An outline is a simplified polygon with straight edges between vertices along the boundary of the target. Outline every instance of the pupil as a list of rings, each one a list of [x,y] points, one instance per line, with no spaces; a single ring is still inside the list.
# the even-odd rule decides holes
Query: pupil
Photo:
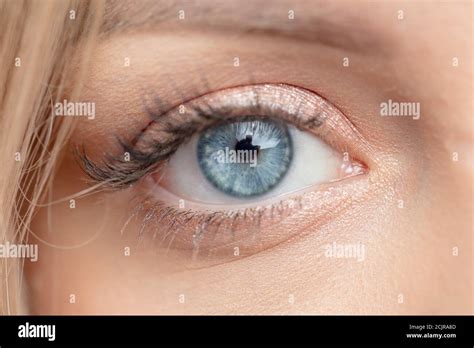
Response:
[[[236,151],[241,150],[246,150],[248,151],[257,150],[257,155],[260,148],[260,146],[258,145],[253,145],[252,142],[252,135],[245,135],[247,136],[243,139],[237,142],[236,146],[235,144],[235,149]]]

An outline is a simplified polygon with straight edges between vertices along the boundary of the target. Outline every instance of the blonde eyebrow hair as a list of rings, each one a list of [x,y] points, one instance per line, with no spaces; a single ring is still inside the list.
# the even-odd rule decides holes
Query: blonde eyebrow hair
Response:
[[[279,1],[251,0],[234,1],[218,0],[146,0],[142,1],[132,0],[123,1],[113,0],[108,0],[106,4],[104,20],[101,30],[101,36],[106,37],[118,34],[145,31],[188,30],[197,31],[201,29],[211,30],[230,35],[234,33],[238,35],[245,34],[258,34],[270,36],[277,36],[319,44],[349,51],[384,53],[392,46],[390,42],[391,36],[381,32],[370,23],[360,19],[356,11],[347,10],[347,2],[340,2],[336,4],[324,1],[310,1],[306,0],[296,1],[283,0]],[[290,19],[290,11],[293,11],[294,19]],[[178,17],[184,15],[183,20]]]

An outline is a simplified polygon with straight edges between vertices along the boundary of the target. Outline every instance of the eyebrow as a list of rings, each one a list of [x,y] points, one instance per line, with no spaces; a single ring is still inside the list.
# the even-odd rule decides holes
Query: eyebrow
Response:
[[[101,27],[101,38],[126,33],[156,30],[212,30],[227,34],[256,34],[282,37],[319,44],[338,49],[363,53],[385,53],[390,46],[391,35],[374,25],[373,16],[361,19],[360,11],[354,11],[353,5],[344,2],[336,3],[313,1],[278,1],[253,0],[241,1],[209,0],[191,1],[163,0],[127,1],[107,0],[104,21]],[[290,11],[294,11],[294,19],[290,19]],[[179,15],[184,13],[184,19],[179,19]]]

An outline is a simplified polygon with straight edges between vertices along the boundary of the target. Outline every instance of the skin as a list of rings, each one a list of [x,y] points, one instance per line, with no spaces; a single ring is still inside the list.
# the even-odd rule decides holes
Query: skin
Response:
[[[337,214],[321,215],[316,209],[285,224],[287,238],[256,248],[250,246],[236,259],[229,253],[212,260],[203,258],[192,263],[188,253],[155,244],[151,235],[139,240],[140,221],[133,221],[121,234],[121,228],[132,209],[130,201],[139,192],[138,186],[118,192],[98,193],[76,200],[76,207],[71,209],[68,200],[39,210],[31,228],[30,243],[39,243],[39,262],[26,264],[30,309],[33,314],[101,314],[116,313],[185,314],[347,314],[466,314],[472,311],[472,91],[471,20],[472,3],[435,4],[427,2],[404,3],[308,2],[273,2],[265,7],[270,17],[254,22],[252,16],[260,6],[256,1],[232,10],[224,3],[204,2],[196,6],[210,6],[219,10],[206,16],[202,26],[190,7],[183,22],[179,22],[176,15],[183,5],[172,5],[173,19],[161,24],[137,25],[145,16],[141,6],[111,5],[106,12],[107,29],[121,20],[130,21],[130,27],[103,36],[94,52],[81,101],[95,101],[97,117],[93,120],[79,119],[54,184],[53,201],[86,189],[86,176],[70,153],[74,146],[83,143],[92,158],[99,161],[104,151],[117,153],[116,134],[131,139],[149,120],[143,108],[144,95],[159,95],[168,107],[213,91],[255,83],[284,83],[305,88],[326,98],[346,115],[370,149],[362,156],[369,170],[365,176],[354,180],[358,191],[364,182],[374,182],[364,196]],[[268,32],[278,14],[286,22],[288,9],[295,9],[295,23],[319,14],[324,25],[309,26],[286,35]],[[420,102],[421,118],[380,116],[380,103],[390,100]],[[334,244],[363,244],[365,249],[364,260],[324,257],[325,246]],[[262,225],[261,235],[270,235],[275,225]],[[259,26],[254,34],[238,32],[247,26]],[[240,67],[233,66],[233,57],[240,57]],[[452,67],[453,57],[459,57],[459,66]],[[404,10],[404,19],[397,19],[399,9]],[[124,67],[124,57],[130,57],[130,66]],[[351,61],[347,68],[342,63],[345,56]],[[294,24],[273,24],[285,29]],[[75,294],[75,303],[70,303],[70,295]],[[131,255],[123,254],[128,246]]]

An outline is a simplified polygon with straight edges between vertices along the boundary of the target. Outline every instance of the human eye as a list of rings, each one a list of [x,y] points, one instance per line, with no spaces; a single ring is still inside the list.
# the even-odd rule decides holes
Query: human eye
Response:
[[[256,204],[261,201],[283,196],[305,189],[313,185],[333,181],[364,172],[364,166],[360,162],[346,158],[324,140],[334,143],[336,139],[328,137],[329,131],[326,123],[337,118],[335,109],[329,106],[328,102],[305,90],[283,85],[259,85],[242,88],[232,88],[195,101],[189,107],[203,114],[202,108],[208,108],[204,112],[220,120],[217,125],[211,124],[203,131],[193,135],[187,143],[183,144],[169,160],[165,172],[159,173],[159,179],[154,181],[167,192],[175,195],[175,201],[182,199],[199,208],[226,209],[231,205],[237,206]]]
[[[306,211],[317,210],[320,222],[347,206],[349,197],[355,201],[366,189],[364,177],[368,172],[368,160],[364,141],[344,115],[328,101],[311,91],[299,87],[282,84],[257,84],[230,88],[209,93],[178,105],[165,112],[155,112],[153,106],[147,108],[150,118],[148,125],[131,141],[120,141],[127,158],[109,155],[99,164],[91,162],[85,153],[82,154],[83,167],[94,180],[103,183],[113,189],[133,192],[133,219],[141,219],[140,237],[145,238],[151,234],[159,246],[185,254],[203,258],[220,258],[231,255],[237,248],[240,255],[249,255],[277,244],[291,237],[291,233],[285,231],[285,227],[302,219]],[[262,233],[271,226],[272,232]]]

